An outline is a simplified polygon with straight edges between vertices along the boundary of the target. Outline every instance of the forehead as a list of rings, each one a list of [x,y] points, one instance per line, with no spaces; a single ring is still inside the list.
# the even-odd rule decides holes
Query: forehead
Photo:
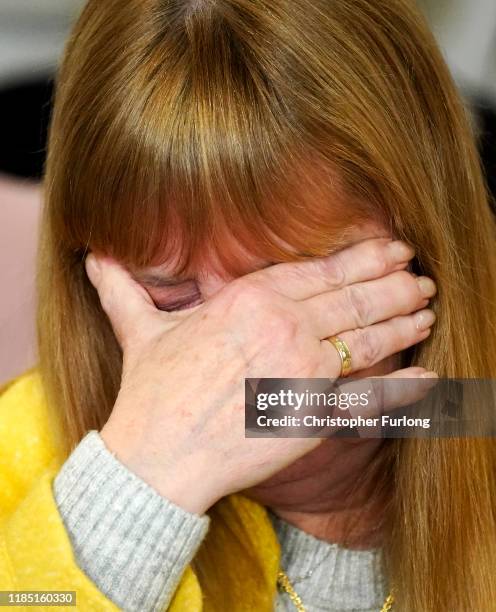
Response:
[[[148,286],[161,287],[173,287],[190,280],[195,280],[212,275],[223,277],[241,276],[248,273],[265,267],[273,262],[269,259],[250,252],[234,241],[230,243],[226,242],[225,247],[224,257],[231,253],[238,260],[237,273],[227,270],[220,261],[216,253],[213,249],[206,246],[197,253],[193,264],[183,271],[178,270],[179,258],[173,256],[161,264],[142,268],[131,267],[131,272],[137,281]],[[287,248],[292,250],[288,244]]]
[[[294,188],[288,191],[281,189],[276,198],[268,199],[259,210],[241,206],[235,211],[219,205],[215,213],[208,217],[209,223],[201,225],[201,231],[196,231],[196,221],[193,217],[188,223],[175,222],[174,216],[167,226],[167,238],[156,252],[156,258],[147,262],[146,266],[130,268],[137,280],[148,285],[163,286],[173,286],[185,281],[214,274],[223,277],[235,278],[274,263],[286,262],[327,255],[351,242],[357,235],[357,226],[364,223],[364,208],[346,193],[341,184],[332,172],[323,172],[316,163],[311,169],[304,165],[287,180]]]
[[[172,258],[160,265],[143,268],[136,268],[132,270],[136,280],[145,285],[153,287],[173,287],[190,280],[197,280],[213,274],[226,278],[232,276],[231,272],[225,270],[212,250],[205,249],[205,252],[199,254],[196,265],[181,273],[176,272],[178,258]],[[345,239],[336,248],[343,248],[364,239],[385,237],[392,238],[393,234],[389,225],[379,219],[370,219],[350,227]],[[238,275],[243,275],[268,266],[279,261],[250,253],[237,243],[233,242],[231,247],[242,261],[242,265]],[[299,260],[312,254],[298,252],[288,244],[279,239],[275,238],[290,253],[289,257],[282,258],[283,261]],[[324,255],[317,252],[314,256]],[[336,249],[331,248],[330,252]]]

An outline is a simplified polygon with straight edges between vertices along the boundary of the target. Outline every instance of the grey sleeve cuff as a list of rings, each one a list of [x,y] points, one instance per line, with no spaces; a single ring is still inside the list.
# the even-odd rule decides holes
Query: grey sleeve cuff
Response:
[[[107,448],[97,431],[91,431],[85,436],[66,461],[54,480],[54,497],[73,546],[75,556],[79,566],[93,581],[100,591],[123,610],[131,612],[163,611],[170,602],[185,569],[196,553],[208,530],[210,518],[190,513],[167,500],[122,464]]]

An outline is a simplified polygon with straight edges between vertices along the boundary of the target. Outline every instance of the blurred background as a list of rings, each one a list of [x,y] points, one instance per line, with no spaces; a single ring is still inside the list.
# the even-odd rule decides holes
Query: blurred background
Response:
[[[53,79],[70,28],[84,4],[84,0],[0,0],[0,300],[0,385],[35,364],[34,310],[35,306],[35,260],[38,221],[41,202],[40,180],[43,172],[47,128],[50,117]],[[473,112],[479,146],[490,188],[496,195],[496,0],[417,0],[427,17],[463,94]]]

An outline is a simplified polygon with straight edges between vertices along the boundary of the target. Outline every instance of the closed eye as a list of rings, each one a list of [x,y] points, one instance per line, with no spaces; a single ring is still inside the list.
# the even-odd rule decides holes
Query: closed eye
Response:
[[[145,288],[155,304],[156,308],[163,311],[170,312],[186,309],[198,305],[202,300],[202,295],[195,281],[186,281],[173,286],[164,285],[166,286],[148,285],[144,284]]]
[[[162,311],[169,312],[173,312],[188,309],[203,303],[203,299],[199,296],[197,298],[191,301],[182,303],[174,303],[162,304],[155,302],[156,308]]]

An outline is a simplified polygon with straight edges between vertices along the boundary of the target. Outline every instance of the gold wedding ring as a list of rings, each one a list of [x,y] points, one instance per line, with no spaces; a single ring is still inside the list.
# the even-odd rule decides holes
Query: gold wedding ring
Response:
[[[340,376],[345,377],[349,375],[352,369],[352,359],[350,350],[347,344],[340,338],[336,336],[331,337],[325,338],[334,346],[338,353],[340,357],[341,361],[341,372]]]

